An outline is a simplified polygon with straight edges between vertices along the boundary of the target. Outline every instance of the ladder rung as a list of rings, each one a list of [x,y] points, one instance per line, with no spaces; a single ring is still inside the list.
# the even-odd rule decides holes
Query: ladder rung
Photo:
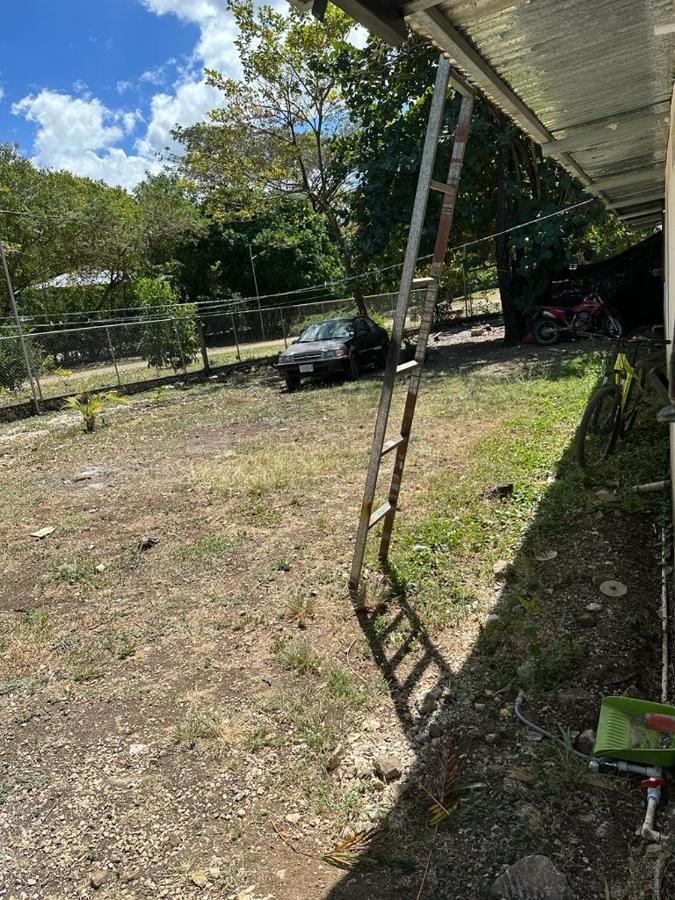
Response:
[[[431,189],[444,193],[448,194],[456,192],[456,187],[447,184],[439,181],[432,180],[430,184]]]
[[[402,444],[406,440],[401,434],[389,439],[384,443],[381,453],[382,458],[384,456]]]
[[[390,502],[386,501],[370,516],[368,529],[372,529],[377,523],[383,519],[392,508]]]
[[[407,362],[401,364],[397,366],[396,371],[397,374],[416,368],[420,364],[414,359]]]

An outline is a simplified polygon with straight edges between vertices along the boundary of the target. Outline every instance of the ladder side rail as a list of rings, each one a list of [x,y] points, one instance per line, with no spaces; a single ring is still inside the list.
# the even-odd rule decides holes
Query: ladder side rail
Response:
[[[426,353],[426,349],[432,326],[441,277],[444,266],[450,232],[469,132],[474,100],[468,96],[463,96],[456,128],[447,182],[433,255],[430,274],[434,280],[427,288],[415,355],[418,366],[410,377],[401,430],[404,440],[397,448],[388,500],[389,509],[384,519],[379,552],[380,559],[387,560],[412,426]]]
[[[356,597],[361,573],[385,435],[396,375],[398,361],[410,295],[418,257],[428,198],[446,101],[450,74],[450,62],[440,55],[423,149],[406,250],[379,406],[376,421],[362,504],[359,519],[349,583],[352,594]]]

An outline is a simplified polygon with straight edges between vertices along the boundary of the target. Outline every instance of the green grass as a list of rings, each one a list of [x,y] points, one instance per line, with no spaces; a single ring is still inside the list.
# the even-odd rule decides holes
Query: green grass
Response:
[[[276,658],[285,668],[294,670],[302,674],[319,672],[321,659],[315,654],[306,641],[295,641],[289,642],[283,639],[276,639],[271,647]]]

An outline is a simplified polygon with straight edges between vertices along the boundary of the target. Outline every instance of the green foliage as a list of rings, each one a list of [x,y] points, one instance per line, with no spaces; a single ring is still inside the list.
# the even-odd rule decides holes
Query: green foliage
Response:
[[[15,391],[21,388],[27,378],[26,368],[22,348],[15,330],[4,326],[0,326],[0,389]]]
[[[94,431],[99,417],[111,404],[128,404],[129,400],[113,390],[95,394],[90,394],[86,391],[66,399],[65,408],[74,410],[81,415],[85,432],[90,433]]]
[[[143,278],[135,282],[135,289],[139,304],[144,310],[144,317],[147,321],[142,330],[139,346],[140,355],[147,360],[149,366],[158,370],[169,367],[176,371],[194,361],[199,351],[199,341],[195,323],[195,306],[191,304],[180,304],[172,286],[166,280]]]
[[[235,42],[245,78],[238,80],[208,69],[208,83],[221,92],[221,104],[210,113],[209,121],[175,131],[175,135],[185,146],[184,169],[197,190],[205,196],[208,210],[220,221],[235,221],[265,214],[276,200],[291,196],[304,197],[313,212],[324,217],[348,275],[352,269],[347,230],[348,175],[343,165],[334,159],[334,146],[350,128],[338,79],[337,60],[344,47],[353,22],[340,10],[330,5],[321,23],[293,8],[280,12],[267,5],[256,9],[252,0],[229,0],[239,35]],[[359,303],[361,289],[355,288]]]
[[[10,213],[0,213],[0,228],[8,251],[8,260],[21,312],[43,314],[58,320],[64,312],[89,312],[130,305],[133,278],[151,273],[159,267],[164,275],[175,271],[180,249],[204,231],[204,218],[176,176],[165,174],[148,178],[136,188],[133,196],[121,188],[116,188],[62,171],[38,170],[12,146],[0,144],[0,206]],[[65,288],[39,288],[54,277],[67,273],[73,276],[71,285]],[[0,279],[0,312],[7,308],[6,288]]]

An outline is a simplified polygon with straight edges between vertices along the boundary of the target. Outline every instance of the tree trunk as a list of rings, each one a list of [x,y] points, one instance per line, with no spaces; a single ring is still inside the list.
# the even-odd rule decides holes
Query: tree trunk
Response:
[[[348,249],[339,223],[332,213],[328,212],[327,215],[328,224],[335,238],[344,266],[347,277],[352,288],[355,302],[358,310],[361,315],[367,316],[368,312],[359,279],[355,277],[356,273],[354,269],[350,253]]]
[[[499,234],[495,239],[495,253],[498,276],[498,283],[505,327],[504,343],[508,346],[518,345],[522,336],[522,316],[516,306],[513,285],[511,261],[511,243],[509,234]],[[508,190],[510,170],[509,141],[505,134],[500,139],[498,159],[498,175],[496,213],[496,231],[501,232],[509,227],[509,201]]]

